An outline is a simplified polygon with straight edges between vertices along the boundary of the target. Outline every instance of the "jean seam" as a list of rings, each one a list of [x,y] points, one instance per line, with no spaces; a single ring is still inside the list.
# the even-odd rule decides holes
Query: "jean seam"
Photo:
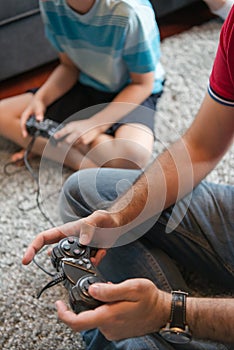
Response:
[[[147,254],[147,255],[152,265],[150,266],[154,267],[157,272],[157,276],[159,280],[160,281],[161,281],[160,277],[162,278],[163,282],[164,283],[161,283],[163,290],[168,291],[170,292],[172,288],[171,287],[168,280],[162,270],[160,266],[157,262],[148,251]]]

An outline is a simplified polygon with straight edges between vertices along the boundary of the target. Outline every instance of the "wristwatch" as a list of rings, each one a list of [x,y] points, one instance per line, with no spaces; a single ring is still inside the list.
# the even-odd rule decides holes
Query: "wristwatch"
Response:
[[[183,344],[191,342],[192,336],[189,327],[186,322],[186,298],[188,293],[180,291],[172,291],[172,299],[171,312],[170,319],[164,327],[160,329],[159,334],[167,341],[171,343],[179,344]]]

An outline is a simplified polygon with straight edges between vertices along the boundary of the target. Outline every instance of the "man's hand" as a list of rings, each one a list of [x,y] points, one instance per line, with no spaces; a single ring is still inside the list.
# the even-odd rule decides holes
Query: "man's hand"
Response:
[[[90,245],[96,248],[108,248],[112,246],[119,236],[120,231],[114,215],[103,210],[100,210],[93,213],[93,214],[86,218],[71,222],[39,233],[26,250],[22,262],[25,266],[30,263],[38,251],[45,245],[56,243],[65,237],[72,236],[76,236],[80,237],[80,243],[84,245]],[[97,266],[105,254],[105,249],[99,249],[95,257],[91,261]]]
[[[26,250],[23,257],[22,262],[24,265],[28,265],[33,259],[37,252],[45,245],[56,243],[66,236],[62,231],[61,232],[59,227],[57,228],[53,228],[49,230],[39,233],[36,237],[31,243]]]
[[[89,292],[91,296],[106,303],[95,309],[83,312],[77,315],[68,309],[62,301],[56,301],[59,319],[75,331],[79,332],[83,330],[98,328],[108,340],[118,340],[131,337],[139,336],[158,331],[161,327],[165,325],[170,315],[171,295],[161,291],[150,281],[146,279],[130,279],[119,284],[103,283],[95,283],[89,287]]]
[[[118,220],[118,213],[114,213],[108,212],[104,210],[98,210],[88,217],[79,221],[80,229],[80,243],[86,245],[90,245],[97,248],[108,248],[112,247],[117,240],[123,233]]]

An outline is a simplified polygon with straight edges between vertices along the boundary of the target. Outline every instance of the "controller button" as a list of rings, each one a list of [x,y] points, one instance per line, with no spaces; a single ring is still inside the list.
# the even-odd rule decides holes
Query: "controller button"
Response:
[[[74,249],[73,251],[74,255],[80,256],[79,255],[81,254],[81,250],[79,249]]]
[[[88,263],[86,266],[86,267],[88,270],[91,269],[92,265],[93,264]]]
[[[69,251],[70,249],[70,245],[69,244],[65,244],[64,243],[63,248],[65,251]]]
[[[86,264],[90,263],[90,260],[86,258],[83,258],[82,261]]]
[[[77,263],[78,265],[82,266],[84,264],[82,260],[78,260]]]
[[[75,241],[76,240],[72,237],[69,237],[67,240],[69,244],[73,244]]]

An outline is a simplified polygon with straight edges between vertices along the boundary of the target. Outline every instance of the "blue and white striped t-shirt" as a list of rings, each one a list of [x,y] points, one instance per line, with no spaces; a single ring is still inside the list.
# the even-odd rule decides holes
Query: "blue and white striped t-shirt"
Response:
[[[90,11],[83,15],[79,14],[70,7],[65,0],[41,0],[40,5],[42,16],[45,26],[46,35],[55,48],[60,52],[65,52],[81,71],[79,79],[81,83],[88,85],[102,91],[113,92],[118,92],[130,82],[130,72],[135,73],[144,73],[155,71],[155,81],[152,93],[160,92],[162,89],[162,83],[164,79],[164,71],[159,61],[160,55],[160,41],[159,32],[152,7],[148,0],[96,0]]]

